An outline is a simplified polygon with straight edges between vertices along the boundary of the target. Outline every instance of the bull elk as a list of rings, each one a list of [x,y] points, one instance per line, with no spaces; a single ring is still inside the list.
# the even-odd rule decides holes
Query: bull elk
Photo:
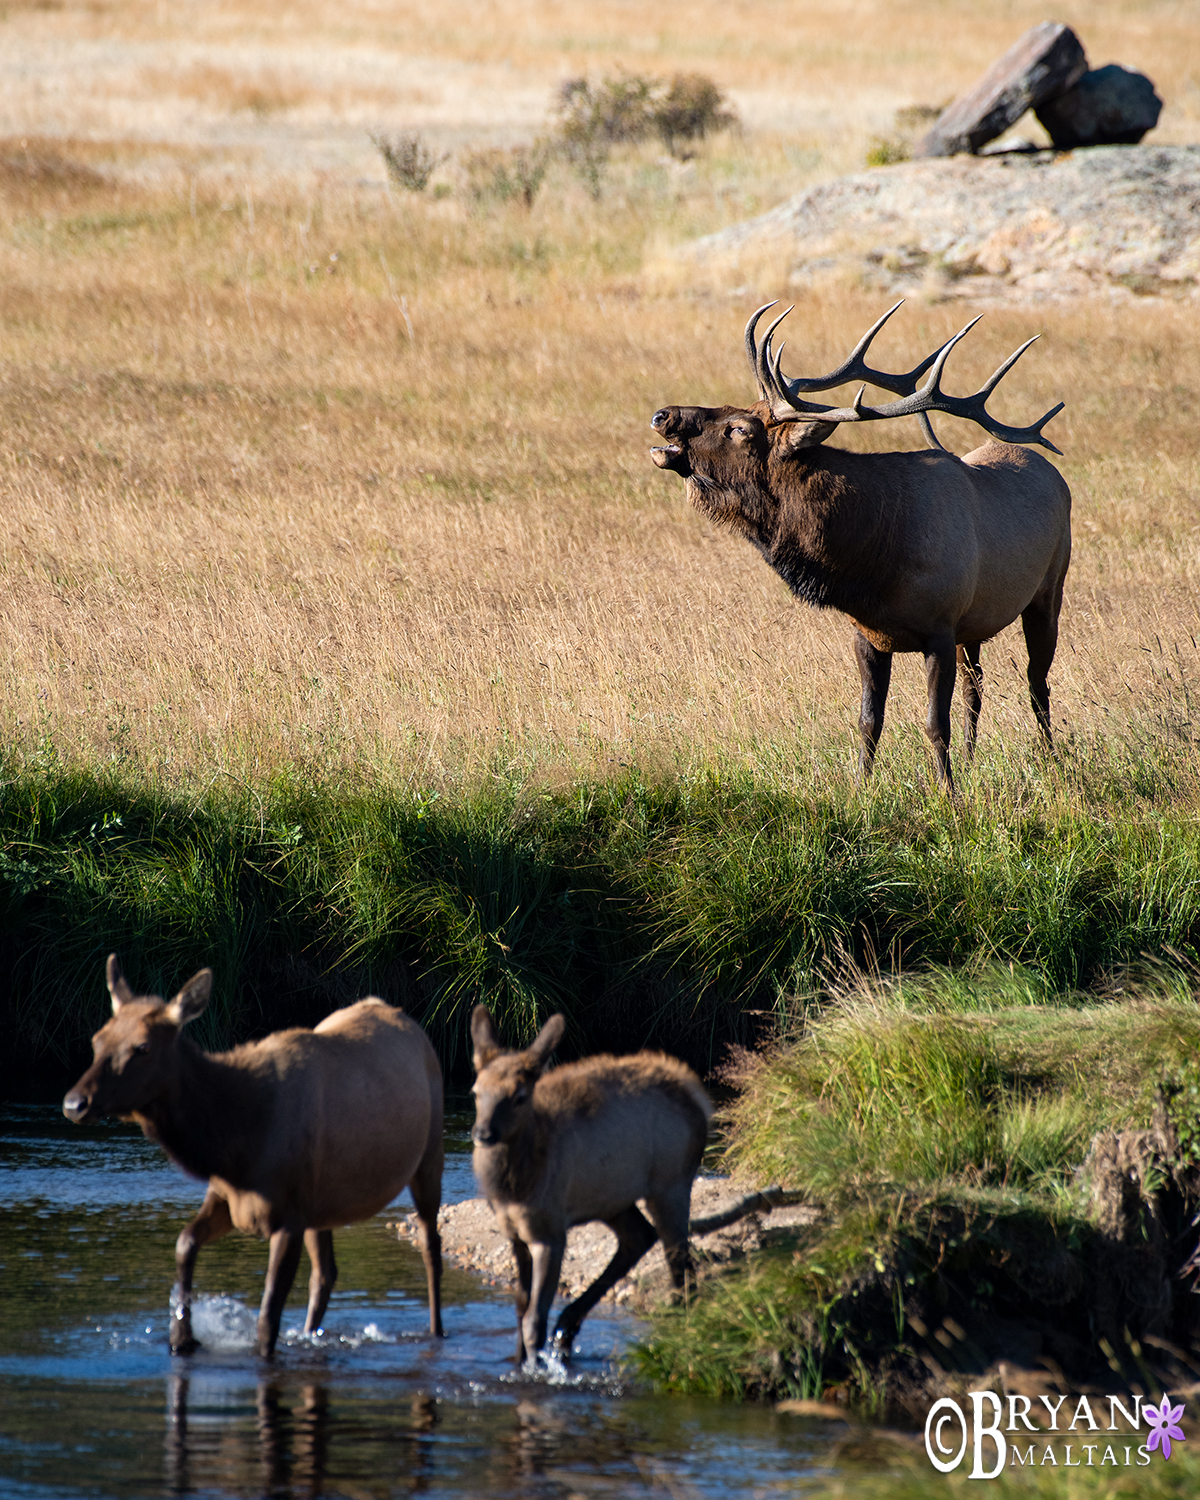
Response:
[[[337,1276],[332,1229],[371,1216],[409,1185],[419,1218],[421,1249],[427,1273],[431,1333],[441,1336],[441,1252],[437,1225],[443,1161],[443,1090],[440,1064],[422,1029],[402,1012],[373,997],[332,1013],[313,1029],[287,1029],[221,1054],[208,1054],[186,1038],[182,1029],[205,1011],[212,990],[212,970],[201,969],[168,1004],[156,996],[133,996],[114,953],[106,965],[113,1016],[92,1038],[94,1062],[62,1101],[65,1116],[78,1124],[110,1113],[133,1121],[183,1169],[209,1183],[203,1206],[177,1239],[177,1300],[169,1337],[172,1351],[184,1355],[198,1347],[192,1331],[191,1296],[194,1268],[199,1249],[234,1228],[269,1240],[268,1270],[257,1327],[258,1352],[267,1357],[274,1351],[283,1309],[304,1247],[312,1265],[305,1331],[319,1329]]]
[[[656,466],[684,477],[689,500],[701,513],[748,539],[798,596],[816,607],[837,609],[851,618],[861,684],[859,775],[870,775],[882,727],[894,652],[919,652],[924,657],[928,690],[926,730],[943,787],[953,790],[949,753],[951,701],[958,667],[964,675],[966,753],[973,756],[982,697],[980,646],[1020,616],[1028,654],[1027,676],[1032,707],[1045,747],[1052,750],[1048,672],[1055,654],[1064,580],[1070,557],[1070,491],[1055,467],[1021,445],[1035,443],[1059,452],[1041,433],[1062,403],[1027,428],[1005,426],[984,409],[993,390],[1034,339],[1015,351],[973,396],[953,398],[940,389],[946,359],[977,318],[907,374],[874,370],[865,361],[870,344],[901,303],[884,313],[837,369],[823,377],[787,378],[771,342],[785,311],[758,340],[757,325],[774,302],[755,311],[745,328],[745,344],[761,399],[749,408],[668,406],[654,413],[652,425],[665,441],[650,451]],[[861,453],[820,447],[839,425],[917,415],[933,447],[924,451]],[[934,411],[972,419],[993,438],[961,459],[940,446],[928,418]],[[803,397],[853,381],[864,382],[849,407],[828,408]],[[866,383],[901,398],[874,408],[862,403]]]
[[[553,1015],[528,1049],[503,1051],[489,1011],[479,1005],[472,1014],[476,1113],[473,1162],[477,1178],[513,1250],[517,1268],[518,1363],[542,1350],[570,1227],[599,1219],[617,1236],[617,1249],[603,1273],[559,1315],[554,1340],[567,1356],[585,1316],[661,1237],[674,1286],[681,1289],[692,1266],[687,1241],[691,1188],[706,1144],[711,1105],[695,1074],[684,1063],[660,1053],[642,1052],[626,1057],[599,1055],[546,1072],[546,1062],[564,1033],[563,1016]],[[637,1207],[644,1200],[650,1223]]]

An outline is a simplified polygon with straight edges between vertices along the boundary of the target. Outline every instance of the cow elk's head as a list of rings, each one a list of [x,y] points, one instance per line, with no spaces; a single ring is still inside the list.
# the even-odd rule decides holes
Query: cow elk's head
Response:
[[[121,970],[116,954],[110,955],[107,962],[107,982],[114,1016],[92,1037],[93,1063],[63,1100],[63,1113],[76,1124],[108,1114],[126,1115],[145,1108],[161,1095],[167,1086],[173,1050],[182,1027],[202,1014],[211,996],[212,970],[205,968],[198,972],[168,1004],[156,996],[134,996]]]
[[[494,1146],[509,1142],[525,1128],[532,1116],[534,1088],[565,1031],[565,1018],[560,1014],[553,1015],[545,1024],[534,1042],[525,1051],[504,1051],[489,1011],[482,1005],[476,1007],[472,1015],[471,1032],[474,1049],[476,1119],[471,1136],[478,1146]]]

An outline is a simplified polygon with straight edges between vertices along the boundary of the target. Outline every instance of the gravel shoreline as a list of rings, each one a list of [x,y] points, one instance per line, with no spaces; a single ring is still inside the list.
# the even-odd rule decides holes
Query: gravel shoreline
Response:
[[[445,1262],[476,1275],[489,1287],[512,1288],[516,1275],[510,1243],[500,1234],[486,1199],[478,1198],[443,1207],[438,1217]],[[809,1205],[793,1205],[751,1214],[720,1230],[691,1236],[692,1251],[700,1274],[725,1266],[813,1221],[817,1211]],[[604,1270],[616,1247],[616,1238],[604,1224],[595,1221],[569,1230],[558,1293],[568,1299],[576,1297]],[[607,1295],[605,1300],[637,1311],[670,1294],[671,1286],[661,1245],[657,1243]],[[705,1177],[695,1180],[690,1212],[693,1220],[719,1215],[755,1189],[725,1178]],[[415,1212],[390,1223],[400,1239],[415,1243],[417,1222]]]

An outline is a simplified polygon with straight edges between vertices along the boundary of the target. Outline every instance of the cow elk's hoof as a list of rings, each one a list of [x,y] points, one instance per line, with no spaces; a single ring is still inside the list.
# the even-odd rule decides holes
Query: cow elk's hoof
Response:
[[[198,1340],[188,1331],[177,1333],[173,1330],[169,1342],[170,1352],[174,1355],[186,1356],[192,1354],[201,1347]]]

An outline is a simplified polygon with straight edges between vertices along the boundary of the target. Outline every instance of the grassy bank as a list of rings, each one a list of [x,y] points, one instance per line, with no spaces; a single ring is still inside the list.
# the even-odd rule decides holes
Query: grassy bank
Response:
[[[1195,1243],[1196,1082],[1200,1029],[1193,975],[1163,969],[1107,999],[1048,993],[1043,980],[1014,968],[891,982],[862,979],[840,991],[794,1040],[742,1065],[742,1092],[729,1114],[728,1162],[755,1180],[777,1180],[805,1191],[824,1211],[812,1227],[732,1274],[704,1283],[692,1306],[662,1312],[640,1357],[643,1370],[667,1388],[739,1396],[822,1396],[832,1387],[853,1402],[922,1416],[931,1390],[995,1382],[997,1360],[1147,1390],[1197,1379],[1195,1296],[1173,1274]]]
[[[74,1066],[103,1010],[102,959],[116,948],[136,983],[167,992],[202,963],[215,967],[218,998],[206,1039],[215,1044],[317,1016],[369,990],[403,1003],[425,1022],[449,1066],[463,1068],[468,1007],[484,998],[518,1036],[555,1008],[569,1015],[571,1051],[659,1044],[709,1067],[727,1041],[751,1042],[795,1021],[803,995],[823,996],[848,962],[904,969],[1019,964],[1026,1002],[1119,983],[1113,975],[1142,956],[1200,952],[1200,833],[1186,760],[1125,758],[1102,746],[1064,768],[979,764],[959,808],[923,791],[920,758],[862,792],[834,771],[805,788],[794,775],[713,762],[677,778],[624,771],[562,789],[500,777],[439,792],[408,786],[278,778],[250,786],[225,775],[195,789],[138,784],[117,766],[102,772],[10,761],[0,794],[0,889],[3,893],[3,1014],[12,1066],[46,1070]]]

